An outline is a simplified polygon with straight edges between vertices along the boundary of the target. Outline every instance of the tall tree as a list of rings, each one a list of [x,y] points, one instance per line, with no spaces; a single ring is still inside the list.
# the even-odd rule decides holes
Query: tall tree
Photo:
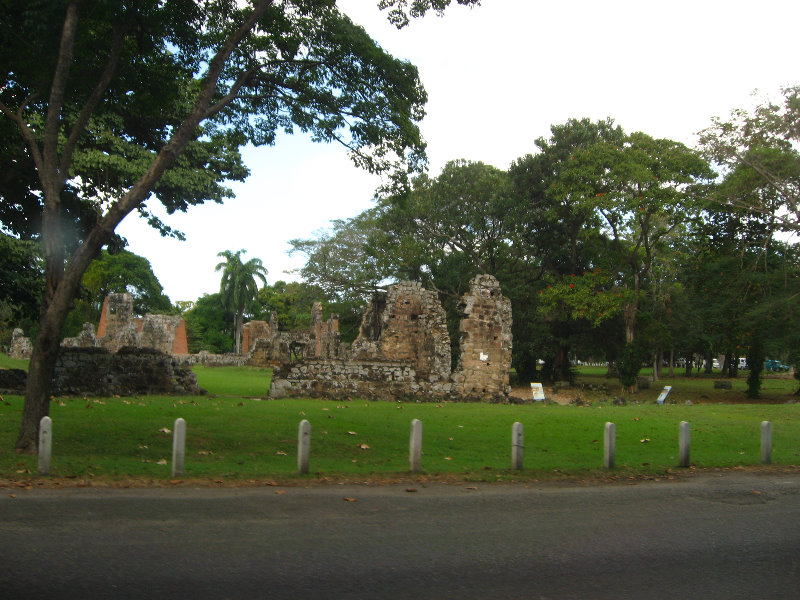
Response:
[[[611,241],[611,264],[602,267],[617,270],[626,292],[622,310],[626,346],[633,346],[636,340],[636,326],[648,280],[653,280],[654,259],[666,250],[668,240],[679,232],[688,220],[700,213],[704,198],[704,184],[713,177],[713,172],[700,155],[682,144],[667,139],[655,139],[643,133],[634,133],[625,137],[621,144],[600,142],[576,151],[563,166],[554,182],[554,195],[594,209],[599,218],[604,231]],[[638,371],[642,349],[637,345],[623,352],[631,369]],[[635,377],[626,376],[626,382],[635,381]],[[625,386],[632,390],[633,383]]]
[[[111,293],[130,293],[133,298],[133,306],[135,314],[142,316],[148,313],[163,314],[173,314],[175,310],[153,271],[150,262],[146,258],[125,250],[113,253],[103,250],[98,257],[87,269],[82,279],[80,293],[73,309],[67,317],[64,329],[65,336],[77,335],[84,322],[98,322],[104,300]]]
[[[245,315],[253,310],[258,293],[258,279],[263,285],[267,284],[266,276],[267,272],[260,259],[254,258],[242,263],[241,255],[245,250],[233,252],[225,250],[217,255],[226,259],[217,265],[215,270],[222,271],[222,277],[220,285],[220,295],[222,303],[234,315],[234,352],[238,354],[241,350],[244,319]]]
[[[422,117],[425,95],[414,67],[387,54],[328,0],[270,0],[193,2],[189,0],[73,0],[61,2],[0,2],[0,59],[6,83],[0,90],[0,112],[16,129],[35,167],[38,191],[42,199],[41,238],[45,263],[43,307],[30,365],[18,450],[35,451],[39,421],[49,410],[50,384],[59,346],[61,330],[86,268],[113,236],[116,226],[135,209],[167,233],[169,228],[149,214],[143,203],[153,194],[172,212],[209,200],[222,201],[226,191],[218,185],[231,170],[238,179],[245,174],[223,158],[225,151],[245,143],[270,144],[279,128],[291,132],[296,127],[319,141],[339,141],[347,147],[357,165],[376,171],[420,165],[424,149],[416,122]],[[64,193],[71,188],[93,199],[91,216],[77,241],[66,227]],[[450,0],[381,0],[400,27],[412,16],[447,7]],[[206,162],[202,170],[188,168],[201,162]],[[462,4],[477,4],[476,0],[457,0]]]
[[[716,117],[710,127],[700,133],[700,144],[706,155],[722,167],[726,176],[726,185],[722,186],[716,198],[721,204],[737,207],[761,215],[766,215],[779,229],[800,231],[800,153],[797,148],[800,141],[800,86],[783,88],[780,102],[768,100],[762,101],[750,111],[743,109],[734,110],[727,121]]]

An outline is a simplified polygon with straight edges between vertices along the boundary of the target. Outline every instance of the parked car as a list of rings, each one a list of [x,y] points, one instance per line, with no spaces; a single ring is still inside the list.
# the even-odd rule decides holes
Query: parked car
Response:
[[[789,366],[780,362],[780,361],[773,359],[767,359],[765,362],[765,367],[768,372],[785,372],[789,370]]]

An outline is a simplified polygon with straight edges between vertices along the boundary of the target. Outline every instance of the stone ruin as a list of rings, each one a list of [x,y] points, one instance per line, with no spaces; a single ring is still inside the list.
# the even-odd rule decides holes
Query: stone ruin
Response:
[[[197,385],[197,377],[186,362],[177,357],[152,348],[136,348],[127,346],[114,353],[99,347],[80,347],[62,348],[57,359],[51,390],[55,396],[129,396],[147,394],[201,395],[207,393]],[[24,393],[27,373],[22,369],[0,370],[0,393]]]
[[[153,348],[170,355],[188,355],[188,344],[185,322],[182,317],[171,315],[147,314],[143,317],[135,317],[133,313],[133,299],[130,293],[113,293],[105,298],[96,334],[93,323],[84,323],[81,333],[75,337],[62,339],[61,346],[67,348],[104,348],[114,353],[125,347],[142,348]],[[32,350],[30,340],[24,336],[21,329],[14,329],[9,355],[15,358],[29,358]]]
[[[185,323],[182,317],[171,315],[147,314],[141,318],[133,316],[133,299],[130,293],[114,293],[105,298],[97,331],[97,338],[99,346],[107,349],[111,352],[118,352],[122,347],[153,348],[170,355],[188,355],[188,343]]]
[[[463,296],[459,305],[462,312],[460,354],[456,370],[451,373],[451,348],[445,313],[435,292],[423,289],[420,283],[401,282],[376,295],[364,315],[358,336],[349,350],[340,348],[339,354],[312,353],[310,357],[295,363],[285,362],[274,372],[270,396],[357,397],[380,399],[459,400],[508,401],[512,343],[511,326],[512,318],[510,301],[502,295],[498,281],[490,275],[479,275],[471,281],[470,290]]]
[[[19,328],[15,328],[12,333],[12,337],[9,351],[9,355],[11,358],[22,359],[30,358],[32,351],[32,345],[30,339],[24,336],[23,330]]]
[[[292,362],[296,359],[303,360],[321,358],[328,359],[337,357],[348,349],[340,342],[338,315],[333,315],[325,322],[322,318],[322,302],[315,302],[312,307],[311,321],[309,330],[296,332],[279,332],[276,313],[272,313],[270,321],[251,321],[245,324],[243,330],[242,353],[247,355],[246,364],[250,366],[267,367],[278,367]]]
[[[197,386],[197,378],[190,368],[185,323],[180,316],[148,314],[141,318],[133,316],[133,298],[128,292],[106,296],[96,335],[93,324],[85,323],[79,336],[62,340],[62,348],[56,363],[52,389],[55,395],[95,395],[99,396],[145,394],[200,394],[206,392]],[[4,373],[0,381],[0,387],[15,394],[24,391],[26,374],[22,369],[17,373]],[[11,357],[30,358],[31,349],[30,340],[17,328],[12,337]]]

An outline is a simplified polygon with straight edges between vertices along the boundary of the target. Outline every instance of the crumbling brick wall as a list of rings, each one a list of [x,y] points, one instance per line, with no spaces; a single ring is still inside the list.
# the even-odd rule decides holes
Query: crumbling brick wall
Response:
[[[109,295],[105,298],[97,333],[99,345],[115,353],[124,347],[154,348],[169,354],[188,354],[188,343],[184,321],[181,316],[148,314],[141,318],[133,317],[133,299],[130,293],[115,293]]]

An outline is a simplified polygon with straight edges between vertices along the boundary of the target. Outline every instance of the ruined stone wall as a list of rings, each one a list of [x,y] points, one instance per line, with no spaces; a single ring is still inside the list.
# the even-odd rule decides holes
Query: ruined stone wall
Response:
[[[454,391],[462,396],[488,396],[510,393],[509,374],[511,366],[512,342],[512,310],[510,300],[502,295],[499,283],[492,275],[477,275],[470,283],[470,291],[463,296],[459,305],[463,317],[460,323],[460,355],[457,368],[453,375]]]
[[[12,337],[9,351],[9,355],[11,358],[22,359],[30,358],[32,351],[32,345],[30,339],[24,336],[23,330],[19,328],[15,328],[12,333]]]
[[[127,293],[110,294],[105,298],[97,333],[97,338],[100,346],[112,352],[117,352],[124,347],[154,348],[169,354],[188,354],[188,343],[184,321],[180,316],[148,314],[141,318],[133,317],[133,297]]]
[[[450,340],[446,322],[446,315],[435,292],[422,288],[421,284],[414,282],[402,282],[390,287],[387,293],[377,295],[363,317],[358,336],[351,346],[351,356],[354,360],[367,361],[405,361],[412,365],[419,379],[432,382],[448,381],[450,373]]]
[[[126,348],[114,354],[103,348],[62,348],[56,363],[51,392],[57,396],[126,396],[152,394],[196,395],[207,393],[197,385],[196,376],[181,359],[153,349]],[[11,391],[23,393],[27,374],[23,371],[17,371],[15,384],[20,388]],[[9,383],[1,380],[0,386]]]
[[[213,367],[220,366],[244,366],[248,364],[248,356],[233,353],[219,354],[215,354],[204,351],[190,355],[176,355],[175,358],[182,364],[187,366],[198,365]]]
[[[114,354],[100,348],[63,349],[56,364],[53,386],[54,395],[127,396],[145,394],[168,394],[189,395],[206,393],[198,386],[195,374],[178,359],[166,353],[150,348],[126,348]]]
[[[94,330],[94,326],[90,323],[86,322],[83,326],[81,333],[77,336],[73,338],[64,338],[61,343],[61,347],[99,348],[99,342]]]
[[[274,331],[266,321],[254,320],[244,324],[242,338],[242,354],[248,354],[252,349],[255,343],[259,339],[271,339]]]
[[[427,401],[435,401],[450,398],[451,387],[450,383],[433,383],[419,379],[413,367],[408,362],[332,360],[319,359],[285,366],[274,373],[270,393],[270,397],[314,397],[343,398],[356,397],[366,399],[413,399]]]
[[[321,302],[315,302],[312,307],[311,321],[309,335],[309,342],[306,347],[304,354],[307,359],[323,358],[327,358],[331,359],[339,357],[339,320],[338,315],[331,315],[327,322],[322,320],[323,311]]]
[[[502,295],[499,284],[493,276],[479,275],[472,280],[470,290],[462,299],[461,352],[457,369],[450,378],[450,343],[444,311],[435,292],[424,290],[418,283],[404,282],[390,287],[387,293],[377,295],[364,314],[358,337],[352,346],[349,360],[307,360],[301,363],[286,365],[274,373],[270,396],[313,396],[379,398],[413,398],[419,400],[508,401],[512,343],[510,301]]]

